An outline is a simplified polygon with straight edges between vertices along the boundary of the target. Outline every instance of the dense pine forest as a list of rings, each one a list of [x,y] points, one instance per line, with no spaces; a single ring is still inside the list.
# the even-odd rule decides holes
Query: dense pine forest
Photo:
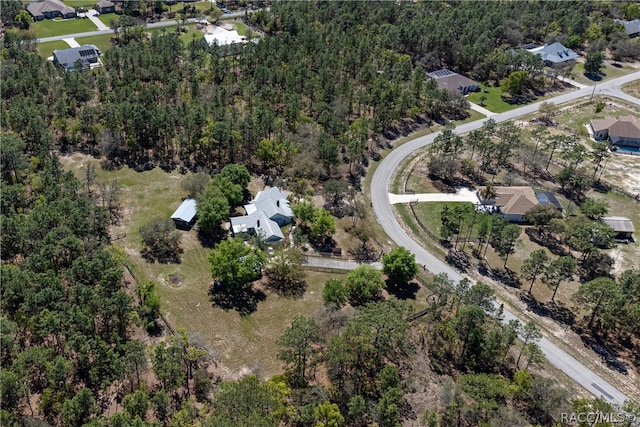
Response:
[[[109,226],[119,218],[112,187],[96,191],[89,173],[83,182],[61,167],[59,153],[83,152],[102,158],[102,168],[134,167],[220,171],[228,164],[244,164],[251,173],[284,178],[303,178],[317,184],[337,176],[339,166],[357,182],[366,162],[405,129],[466,118],[468,104],[462,96],[438,89],[425,73],[446,67],[494,85],[522,66],[540,73],[542,66],[533,56],[504,54],[522,43],[559,40],[576,49],[609,49],[632,58],[639,53],[612,19],[640,17],[637,5],[605,2],[277,2],[245,19],[263,38],[246,46],[210,47],[195,39],[185,46],[175,33],[157,31],[148,34],[133,22],[119,30],[117,45],[103,54],[104,67],[87,72],[62,70],[35,53],[35,40],[30,32],[11,28],[16,2],[3,2],[1,89],[1,212],[2,282],[0,328],[1,396],[0,424],[4,426],[192,426],[271,426],[414,425],[552,425],[567,404],[566,392],[551,380],[527,371],[541,361],[535,347],[516,345],[516,325],[501,325],[499,311],[490,311],[492,294],[488,287],[454,288],[442,276],[433,281],[434,304],[418,329],[405,320],[411,309],[393,299],[359,306],[347,315],[333,304],[313,318],[295,318],[279,344],[284,374],[266,380],[251,375],[237,381],[219,381],[210,374],[211,356],[183,330],[158,340],[159,299],[152,284],[134,283],[125,275],[126,255],[110,245]],[[442,396],[434,406],[424,410],[415,395],[430,388]],[[419,383],[422,362],[440,379],[437,384]]]

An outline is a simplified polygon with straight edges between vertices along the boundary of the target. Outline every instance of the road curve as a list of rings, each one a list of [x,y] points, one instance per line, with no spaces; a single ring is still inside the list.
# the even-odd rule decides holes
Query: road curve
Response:
[[[380,162],[372,178],[370,190],[372,206],[379,222],[389,237],[399,246],[403,246],[415,254],[416,262],[425,266],[434,274],[445,273],[458,282],[462,277],[457,271],[436,257],[411,238],[403,229],[393,213],[389,198],[389,188],[393,174],[403,160],[414,152],[432,143],[437,133],[419,137],[395,148]],[[552,342],[543,337],[538,344],[551,364],[562,371],[595,396],[600,397],[611,403],[622,404],[628,397]],[[620,89],[621,85],[640,78],[640,72],[627,75],[598,84],[595,89],[595,93],[622,98],[628,102],[640,105],[640,100],[624,93]],[[498,123],[510,120],[538,111],[541,101],[490,117]],[[594,87],[587,87],[545,100],[557,104],[561,104],[591,95],[594,91]],[[480,128],[485,119],[459,125],[456,129],[456,133],[461,134]],[[518,318],[506,309],[504,315],[505,321]]]

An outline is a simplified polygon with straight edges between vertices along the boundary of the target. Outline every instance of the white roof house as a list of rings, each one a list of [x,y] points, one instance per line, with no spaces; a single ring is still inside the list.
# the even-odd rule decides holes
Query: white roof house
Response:
[[[214,43],[220,46],[235,44],[240,44],[248,42],[245,37],[239,35],[239,33],[235,30],[226,30],[220,27],[216,27],[212,33],[205,34],[203,38],[209,46],[213,45]]]
[[[256,211],[254,213],[240,217],[234,217],[230,218],[231,228],[234,235],[243,233],[256,234],[261,234],[267,242],[274,242],[284,240],[284,236],[278,224],[274,221],[268,218],[263,211]]]
[[[193,224],[195,220],[197,213],[197,203],[195,199],[185,199],[172,215],[171,218],[174,222],[178,228],[190,228]]]
[[[268,242],[273,242],[283,240],[284,236],[279,228],[290,223],[294,216],[290,203],[287,199],[288,195],[277,187],[272,187],[258,192],[256,196],[252,202],[244,206],[247,215],[240,217],[230,217],[231,229],[234,235],[237,233],[256,233],[261,232],[265,237]]]

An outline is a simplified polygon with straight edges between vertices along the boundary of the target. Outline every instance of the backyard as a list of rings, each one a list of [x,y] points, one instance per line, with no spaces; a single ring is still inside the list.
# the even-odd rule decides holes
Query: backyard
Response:
[[[234,300],[231,307],[224,308],[213,302],[211,271],[207,258],[211,249],[201,243],[196,230],[180,231],[182,238],[180,245],[183,250],[180,264],[148,263],[141,255],[140,227],[155,218],[168,218],[188,194],[180,187],[187,175],[177,171],[165,172],[158,168],[139,173],[127,167],[114,171],[106,171],[101,168],[97,159],[80,153],[60,158],[66,169],[71,170],[83,181],[88,163],[95,165],[97,183],[109,183],[117,179],[120,188],[121,222],[110,230],[115,246],[123,248],[127,256],[127,263],[137,281],[143,283],[151,281],[156,284],[161,300],[161,312],[174,329],[183,327],[203,340],[228,377],[249,372],[257,372],[261,375],[270,376],[281,372],[281,363],[276,359],[277,341],[295,315],[312,316],[322,308],[322,292],[325,281],[333,277],[344,279],[345,275],[308,271],[306,277],[308,287],[301,298],[285,298],[274,293],[259,282],[255,283],[252,290],[242,295],[243,299]],[[338,221],[337,241],[342,245],[348,238],[343,229],[351,220],[346,218]],[[426,290],[419,286],[416,299],[409,302],[417,309],[424,308]],[[253,180],[249,188],[254,192],[262,188],[261,180]]]
[[[113,47],[111,40],[114,36],[113,34],[101,34],[101,35],[85,37],[80,38],[76,38],[76,41],[81,45],[88,44],[92,44],[99,48],[104,56],[105,52]]]

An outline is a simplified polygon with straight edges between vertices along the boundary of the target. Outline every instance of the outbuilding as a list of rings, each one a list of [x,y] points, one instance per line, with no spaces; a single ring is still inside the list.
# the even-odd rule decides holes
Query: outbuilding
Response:
[[[615,238],[619,240],[633,240],[632,234],[636,231],[633,222],[629,218],[616,216],[612,216],[610,217],[603,217],[602,220],[605,224],[609,225],[616,233]]]
[[[175,212],[172,214],[171,218],[174,222],[177,228],[181,229],[188,230],[193,226],[196,220],[197,214],[197,203],[195,199],[185,199]]]

